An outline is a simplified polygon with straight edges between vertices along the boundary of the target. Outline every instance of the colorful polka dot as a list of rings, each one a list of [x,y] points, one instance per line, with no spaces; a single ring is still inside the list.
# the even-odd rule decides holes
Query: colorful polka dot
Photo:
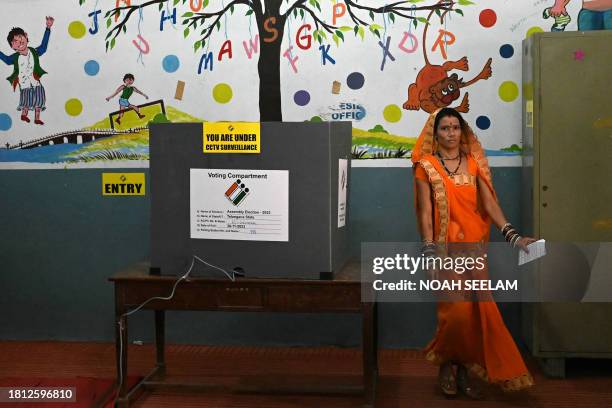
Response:
[[[508,44],[505,44],[501,46],[499,51],[501,56],[504,58],[511,58],[514,54],[514,49],[512,45]]]
[[[217,103],[224,104],[230,102],[233,96],[233,92],[231,87],[225,83],[221,83],[216,85],[213,89],[213,98]]]
[[[162,64],[163,70],[169,73],[173,73],[173,72],[177,71],[180,66],[180,62],[177,56],[175,55],[168,55],[163,59]]]
[[[69,24],[68,28],[68,32],[71,37],[77,39],[79,39],[85,36],[86,32],[86,28],[84,24],[80,21],[74,21]]]
[[[362,88],[364,84],[365,80],[364,75],[358,72],[354,72],[350,74],[349,74],[347,78],[347,83],[348,87],[354,90],[356,90]]]
[[[479,15],[479,21],[482,26],[486,28],[489,28],[496,24],[497,16],[494,10],[490,9],[483,9]]]
[[[71,116],[76,116],[80,115],[83,109],[83,107],[82,103],[79,99],[73,98],[68,100],[65,104],[65,111]]]
[[[529,29],[526,34],[526,39],[535,33],[539,32],[543,32],[544,31],[541,27],[535,26]]]
[[[310,101],[311,97],[309,93],[305,90],[299,90],[301,91],[297,91],[294,95],[294,101],[297,105],[302,106],[306,106]]]
[[[505,81],[500,85],[499,90],[499,95],[502,100],[506,102],[512,102],[518,97],[519,93],[519,89],[516,83],[512,81]]]
[[[401,118],[402,114],[401,110],[398,105],[393,104],[389,105],[388,105],[384,108],[383,115],[386,121],[393,123],[398,122]]]
[[[2,113],[1,115],[0,113],[0,131],[5,131],[9,130],[12,126],[12,121],[11,117],[7,114],[6,113]]]
[[[490,127],[491,123],[490,119],[486,116],[479,116],[476,120],[476,124],[479,129],[484,130],[488,129]]]
[[[85,63],[84,68],[86,74],[90,76],[94,76],[98,74],[100,69],[99,63],[94,60],[90,60]]]

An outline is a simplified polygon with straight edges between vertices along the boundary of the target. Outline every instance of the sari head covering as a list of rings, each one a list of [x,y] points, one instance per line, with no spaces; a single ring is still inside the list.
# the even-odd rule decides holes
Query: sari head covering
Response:
[[[452,108],[441,108],[431,114],[425,124],[412,151],[413,170],[420,166],[425,170],[431,185],[437,232],[435,241],[441,244],[448,242],[449,206],[449,194],[448,187],[443,176],[444,172],[438,164],[438,160],[434,156],[438,147],[434,128],[437,115],[462,117]],[[460,149],[462,153],[473,158],[478,168],[477,176],[484,181],[495,199],[497,198],[493,185],[491,173],[486,156],[478,139],[468,124],[461,118],[461,131]],[[482,215],[486,213],[482,209],[482,204],[478,196],[478,209]],[[485,216],[487,223],[491,221]]]
[[[495,191],[493,188],[491,173],[486,156],[479,141],[470,126],[463,119],[460,147],[461,151],[465,154],[473,157],[478,165],[479,171],[479,175],[482,177],[496,197]],[[451,110],[453,108],[441,108],[431,113],[422,130],[412,151],[411,159],[413,163],[413,167],[417,165],[422,158],[427,155],[433,155],[437,150],[438,144],[436,139],[434,126],[436,117],[438,113]],[[447,117],[452,115],[443,115]]]

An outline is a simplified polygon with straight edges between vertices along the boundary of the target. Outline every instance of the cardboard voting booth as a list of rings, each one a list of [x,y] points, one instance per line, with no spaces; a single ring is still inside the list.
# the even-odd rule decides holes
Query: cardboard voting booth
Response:
[[[350,170],[351,122],[300,123],[282,122],[246,123],[211,122],[207,123],[152,124],[150,130],[151,272],[180,276],[185,273],[195,256],[226,271],[252,278],[282,278],[331,279],[347,259],[347,228]],[[194,274],[224,277],[223,272],[198,262]]]

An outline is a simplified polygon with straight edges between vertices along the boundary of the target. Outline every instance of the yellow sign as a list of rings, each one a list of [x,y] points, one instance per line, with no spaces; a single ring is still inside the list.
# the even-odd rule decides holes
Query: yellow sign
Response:
[[[203,125],[204,129],[203,134],[203,153],[260,153],[260,149],[261,135],[259,122],[208,122]]]
[[[102,194],[105,196],[145,196],[145,173],[102,173]]]

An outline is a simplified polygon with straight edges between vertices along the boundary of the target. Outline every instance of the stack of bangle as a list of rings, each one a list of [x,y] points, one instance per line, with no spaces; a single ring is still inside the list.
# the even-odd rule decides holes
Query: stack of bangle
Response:
[[[436,246],[433,240],[423,240],[422,254],[426,257],[434,256],[436,251]]]
[[[511,223],[507,223],[501,228],[501,232],[507,242],[508,242],[514,247],[516,247],[517,242],[522,238]]]

